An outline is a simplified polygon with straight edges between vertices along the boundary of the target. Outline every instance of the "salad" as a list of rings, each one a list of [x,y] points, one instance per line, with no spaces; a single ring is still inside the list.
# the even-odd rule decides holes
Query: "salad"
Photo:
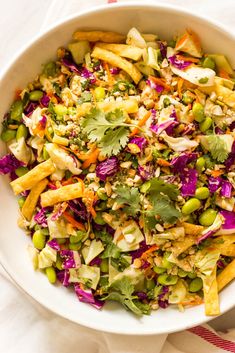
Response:
[[[34,268],[46,274],[50,283],[59,283],[73,289],[79,300],[100,309],[108,301],[116,301],[137,315],[148,314],[153,310],[175,306],[181,310],[204,302],[206,315],[220,314],[219,293],[235,276],[235,110],[234,71],[224,55],[203,53],[198,36],[189,30],[170,41],[161,40],[156,34],[143,34],[133,27],[126,35],[110,32],[90,31],[76,31],[68,48],[58,48],[56,61],[47,62],[38,76],[24,88],[17,90],[15,99],[3,120],[1,138],[7,145],[8,153],[0,159],[0,173],[10,175],[10,184],[18,200],[20,211],[19,224],[32,239],[29,251]]]

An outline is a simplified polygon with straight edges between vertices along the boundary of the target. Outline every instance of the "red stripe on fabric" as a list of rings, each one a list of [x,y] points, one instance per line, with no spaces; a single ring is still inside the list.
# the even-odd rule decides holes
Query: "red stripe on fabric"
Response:
[[[190,332],[200,337],[211,344],[215,346],[224,350],[225,351],[235,353],[235,343],[231,341],[224,339],[207,329],[201,326],[197,326],[195,327],[187,330]]]
[[[106,2],[111,3],[116,3],[118,1],[116,0],[109,0]]]

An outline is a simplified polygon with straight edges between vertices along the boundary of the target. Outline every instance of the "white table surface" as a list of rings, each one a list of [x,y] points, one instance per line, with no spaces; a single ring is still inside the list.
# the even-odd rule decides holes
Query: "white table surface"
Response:
[[[46,12],[52,0],[0,0],[0,73],[8,63],[17,51],[35,35],[40,31],[40,28],[44,20]],[[214,319],[211,323],[214,328],[222,330],[232,327],[235,327],[235,308],[218,318]],[[211,0],[198,1],[194,0],[192,1],[188,0],[188,4],[191,2],[190,7],[194,9],[194,3],[195,5],[195,12],[198,8],[202,13],[202,9],[206,7],[206,2],[211,3]],[[223,8],[227,11],[233,11],[235,16],[235,0],[231,1],[229,0],[223,0],[223,2],[228,4]],[[217,3],[218,0],[213,0],[213,18],[220,19],[220,9],[216,10]],[[167,1],[165,0],[164,3],[183,4],[183,0],[171,0]],[[229,25],[234,27],[234,23],[225,23],[225,25]]]

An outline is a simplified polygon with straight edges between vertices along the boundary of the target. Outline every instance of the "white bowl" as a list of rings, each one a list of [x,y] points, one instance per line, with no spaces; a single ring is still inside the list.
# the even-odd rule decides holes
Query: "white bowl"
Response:
[[[17,226],[18,210],[17,203],[6,178],[1,178],[0,183],[1,191],[0,214],[0,256],[1,262],[8,273],[23,290],[48,309],[72,321],[94,329],[121,334],[131,334],[136,335],[169,333],[189,328],[209,320],[204,314],[204,306],[191,307],[181,314],[176,308],[161,309],[148,316],[137,318],[119,305],[108,303],[102,311],[98,311],[88,305],[79,302],[75,294],[60,286],[53,286],[49,284],[46,277],[39,272],[34,272],[26,248],[30,240]],[[167,39],[189,27],[200,35],[205,52],[217,52],[224,53],[235,66],[234,48],[235,38],[224,30],[220,25],[216,24],[175,7],[151,4],[133,4],[118,4],[100,7],[77,15],[55,26],[44,34],[35,39],[18,55],[14,59],[0,81],[0,95],[1,99],[0,116],[3,117],[13,99],[14,93],[17,88],[22,88],[40,72],[42,64],[55,56],[56,49],[61,45],[65,45],[71,40],[71,36],[75,29],[92,29],[111,30],[126,33],[133,25],[142,31],[157,33],[159,37]],[[221,293],[221,312],[224,313],[235,305],[235,281]],[[5,151],[4,144],[0,144],[2,156]]]

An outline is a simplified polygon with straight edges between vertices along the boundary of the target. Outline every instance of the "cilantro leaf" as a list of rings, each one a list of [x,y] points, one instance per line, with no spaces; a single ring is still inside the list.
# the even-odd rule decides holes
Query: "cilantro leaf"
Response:
[[[219,162],[223,163],[228,157],[228,153],[225,142],[219,137],[221,136],[213,135],[209,135],[211,136],[207,136],[208,148],[213,158]]]
[[[112,242],[110,243],[109,243],[104,251],[101,256],[102,259],[109,258],[111,257],[112,258],[118,259],[120,256],[120,249]]]
[[[159,193],[153,192],[149,197],[150,201],[152,205],[152,209],[145,212],[147,217],[158,216],[164,221],[162,222],[171,223],[175,223],[176,220],[180,217],[180,213],[174,206],[171,200],[166,196],[160,195]]]
[[[98,109],[94,108],[89,114],[87,114],[82,123],[83,130],[88,136],[91,142],[97,141],[100,148],[103,156],[117,155],[121,149],[125,147],[128,141],[129,130],[128,126],[124,125],[125,118],[123,113],[120,109],[116,109],[116,110],[107,114]]]
[[[134,291],[134,286],[130,281],[130,279],[126,276],[124,276],[120,279],[115,281],[111,286],[114,290],[121,292],[127,299],[131,299]]]
[[[157,178],[154,178],[150,180],[151,185],[147,192],[150,193],[154,193],[152,192],[158,193],[162,193],[168,196],[169,196],[170,199],[175,200],[176,200],[178,195],[179,195],[179,191],[176,185],[172,184],[168,184],[162,180]]]
[[[129,215],[134,216],[139,212],[141,208],[140,203],[140,194],[138,188],[132,187],[134,188],[130,188],[125,186],[119,186],[116,188],[117,198],[114,200],[119,204],[124,204],[126,205],[123,210]]]

